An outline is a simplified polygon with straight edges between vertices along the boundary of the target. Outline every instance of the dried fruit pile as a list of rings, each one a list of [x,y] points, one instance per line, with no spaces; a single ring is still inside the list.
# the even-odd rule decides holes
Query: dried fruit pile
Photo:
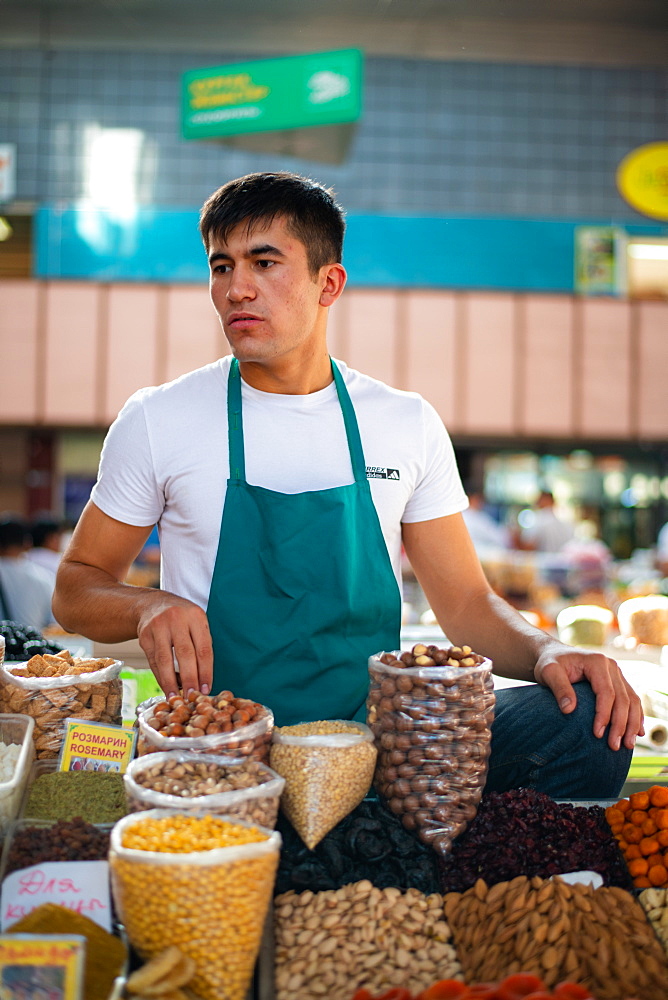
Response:
[[[337,889],[348,883],[367,879],[378,887],[417,888],[426,895],[439,890],[435,851],[419,842],[415,836],[404,829],[399,819],[388,814],[378,800],[365,800],[325,836],[313,851],[308,849],[285,817],[279,816],[277,827],[284,839],[275,890],[279,894],[292,889],[298,892],[307,889],[314,891]]]
[[[557,803],[547,795],[528,788],[489,794],[484,795],[476,817],[466,832],[455,842],[449,856],[439,859],[441,892],[462,891],[472,886],[481,877],[489,886],[522,875],[546,878],[557,874],[581,870],[593,870],[602,875],[605,885],[616,885],[626,889],[632,889],[630,876],[605,819],[605,810],[598,806],[586,808]]]
[[[633,793],[629,798],[622,799],[605,810],[606,819],[627,863],[635,888],[663,887],[668,885],[668,788],[656,785],[647,791]]]
[[[61,820],[50,826],[19,826],[14,833],[9,848],[4,876],[20,869],[47,862],[66,861],[106,860],[109,847],[109,833],[78,818],[69,821]]]
[[[373,996],[365,989],[358,990],[351,1000],[521,1000],[525,998],[531,1000],[595,1000],[587,989],[577,984],[568,981],[558,984],[551,992],[537,975],[518,973],[507,977],[500,982],[468,985],[454,979],[440,980],[413,997],[407,989],[395,989]]]

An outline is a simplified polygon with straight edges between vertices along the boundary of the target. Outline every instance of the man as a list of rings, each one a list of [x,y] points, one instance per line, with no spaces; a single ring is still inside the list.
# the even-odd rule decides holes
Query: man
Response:
[[[469,505],[462,513],[469,534],[479,557],[492,556],[509,549],[511,545],[510,533],[506,527],[494,519],[486,509],[483,493],[474,489],[467,489]]]
[[[536,509],[530,513],[531,520],[527,527],[522,530],[521,537],[522,548],[547,553],[556,553],[562,550],[566,544],[572,540],[574,536],[573,526],[560,518],[555,511],[553,494],[549,491],[543,489],[536,500]]]
[[[62,554],[61,549],[61,544],[64,531],[64,527],[62,523],[51,516],[41,516],[33,521],[30,526],[30,532],[32,539],[32,547],[25,553],[28,559],[48,571],[54,580],[59,566]]]
[[[329,191],[293,174],[255,174],[227,183],[206,201],[199,226],[210,262],[210,296],[234,354],[162,387],[140,391],[126,404],[104,444],[99,479],[60,567],[53,610],[64,627],[107,643],[137,637],[164,692],[230,688],[273,707],[278,724],[328,717],[363,717],[369,654],[399,647],[401,543],[448,638],[493,658],[497,673],[540,683],[499,693],[488,788],[531,783],[556,795],[611,797],[619,792],[642,721],[639,701],[612,660],[597,653],[575,651],[531,626],[490,590],[460,514],[466,505],[449,438],[434,410],[416,394],[397,391],[329,359],[326,341],[327,311],[343,292],[346,274],[341,264],[344,217]],[[122,582],[156,521],[161,526],[162,590],[130,587]],[[392,476],[367,479],[366,468],[392,469]]]
[[[0,517],[0,619],[11,620],[41,630],[53,621],[51,602],[54,585],[54,577],[41,567],[29,561],[26,554],[31,544],[31,537],[28,525],[21,517],[8,513]]]

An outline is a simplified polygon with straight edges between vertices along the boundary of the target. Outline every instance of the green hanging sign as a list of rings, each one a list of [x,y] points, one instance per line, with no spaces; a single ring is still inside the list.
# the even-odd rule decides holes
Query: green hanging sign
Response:
[[[188,71],[182,77],[182,134],[185,139],[221,138],[252,133],[297,129],[354,122],[361,116],[363,53],[356,49],[340,50],[226,65]]]

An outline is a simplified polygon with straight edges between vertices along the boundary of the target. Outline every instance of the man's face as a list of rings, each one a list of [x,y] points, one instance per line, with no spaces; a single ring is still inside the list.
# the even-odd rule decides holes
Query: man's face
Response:
[[[302,352],[310,353],[324,332],[320,299],[327,267],[323,267],[315,278],[309,271],[305,245],[288,231],[285,219],[278,217],[266,226],[247,231],[243,223],[233,229],[225,242],[212,236],[209,241],[210,285],[211,298],[233,352],[240,362],[251,362],[268,364],[292,354],[297,360]]]

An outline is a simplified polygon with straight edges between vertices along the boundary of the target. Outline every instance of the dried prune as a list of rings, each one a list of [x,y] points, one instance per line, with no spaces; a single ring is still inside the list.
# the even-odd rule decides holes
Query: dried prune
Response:
[[[378,887],[416,888],[427,894],[438,891],[438,876],[434,852],[416,840],[402,825],[400,820],[388,815],[377,799],[368,798],[330,831],[312,852],[305,846],[285,817],[280,816],[277,827],[284,838],[275,890],[277,894],[293,889],[299,891],[308,888],[314,891],[338,888],[348,883],[367,879]]]

